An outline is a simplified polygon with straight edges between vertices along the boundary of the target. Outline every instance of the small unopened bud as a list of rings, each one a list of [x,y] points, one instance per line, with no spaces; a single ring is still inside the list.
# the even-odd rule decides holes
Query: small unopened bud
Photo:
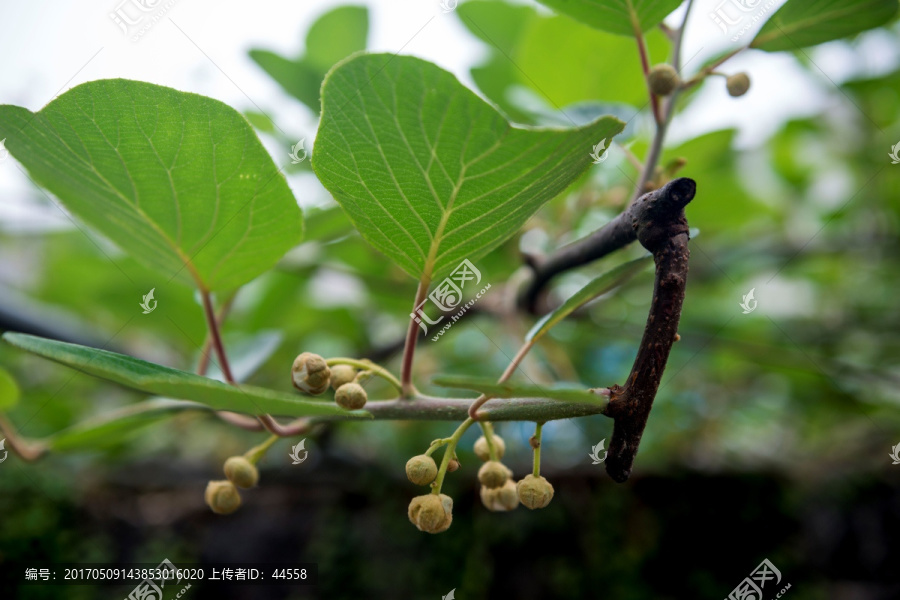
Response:
[[[480,492],[481,499],[484,506],[489,510],[496,512],[503,512],[515,509],[519,505],[516,483],[510,479],[502,487],[493,489],[482,486]]]
[[[246,489],[254,487],[257,483],[259,478],[258,468],[243,456],[233,456],[226,460],[224,467],[224,472],[226,476],[235,486]]]
[[[727,92],[733,97],[739,97],[745,94],[749,90],[750,84],[750,80],[748,74],[744,72],[741,72],[727,77],[726,82]]]
[[[335,392],[335,400],[338,405],[347,410],[355,410],[363,408],[367,401],[367,394],[365,390],[360,384],[350,382],[343,385]]]
[[[330,382],[331,372],[325,360],[319,355],[307,352],[304,352],[297,356],[292,366],[292,377],[293,385],[302,391],[314,395],[319,395],[326,391]]]
[[[542,476],[528,475],[517,483],[517,494],[521,503],[530,509],[545,508],[553,498],[554,492],[553,486]]]
[[[241,506],[241,499],[238,491],[234,484],[227,480],[221,480],[217,481],[210,481],[207,486],[205,493],[205,499],[207,504],[215,513],[225,515],[235,512]]]
[[[460,467],[460,463],[458,459],[456,458],[452,458],[448,463],[447,471],[449,472],[453,472],[459,469]]]
[[[475,454],[483,461],[489,461],[490,457],[489,448],[486,437],[482,435],[475,443],[474,448]],[[503,458],[506,449],[504,440],[499,435],[493,435],[492,438],[496,451],[498,461]]]
[[[330,384],[334,390],[339,389],[342,385],[353,382],[356,377],[357,373],[356,369],[348,365],[336,365],[331,368]]]
[[[680,83],[680,79],[678,74],[674,67],[665,63],[653,66],[648,75],[649,86],[652,93],[659,96],[668,96],[677,88]]]
[[[439,533],[448,529],[452,521],[452,499],[446,495],[427,494],[413,498],[408,507],[408,518],[420,531],[431,533]]]
[[[479,469],[478,476],[479,482],[486,487],[492,489],[502,487],[511,477],[512,473],[507,467],[498,461],[488,461]]]
[[[406,464],[406,473],[409,480],[416,485],[428,485],[436,478],[438,469],[433,457],[423,455],[412,456]]]

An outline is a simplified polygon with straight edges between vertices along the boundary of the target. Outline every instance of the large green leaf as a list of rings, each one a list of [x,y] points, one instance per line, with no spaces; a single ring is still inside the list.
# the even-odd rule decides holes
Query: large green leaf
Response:
[[[853,35],[863,31],[883,25],[889,21],[896,15],[898,8],[898,0],[788,0],[764,25],[751,43],[751,47],[767,51],[793,50]]]
[[[162,366],[125,355],[18,333],[7,333],[2,336],[4,340],[16,347],[71,367],[85,373],[112,381],[133,389],[170,398],[196,401],[217,410],[224,410],[249,414],[269,414],[294,417],[311,416],[348,415],[347,411],[330,402],[301,399],[288,393],[245,385],[231,385],[190,373]],[[362,418],[370,415],[366,411],[352,411]]]
[[[646,267],[651,261],[651,256],[647,255],[618,266],[592,280],[553,311],[540,319],[525,336],[526,341],[535,341],[541,337],[557,324],[579,308],[597,297],[610,291],[622,284]]]
[[[66,208],[138,259],[170,276],[190,276],[201,289],[225,289],[239,286],[272,267],[284,253],[299,242],[302,234],[301,212],[286,182],[244,117],[225,104],[209,98],[147,83],[117,79],[89,82],[71,89],[36,113],[11,105],[0,106],[0,138],[36,181],[57,196]]]
[[[329,69],[341,59],[366,48],[368,29],[368,13],[366,7],[342,6],[323,14],[310,28],[306,37],[306,51],[304,56],[294,59],[284,57],[268,50],[254,49],[249,52],[251,58],[290,94],[298,99],[317,113],[320,109],[319,94],[322,80]]]
[[[425,61],[411,57],[381,54],[355,56],[337,65],[323,83],[323,114],[312,160],[314,170],[365,238],[415,277],[430,278],[466,259],[476,259],[509,237],[549,199],[562,191],[591,165],[590,146],[623,130],[623,122],[608,116],[582,127],[573,129],[528,129],[513,126],[495,109],[457,81],[453,75]]]
[[[681,4],[682,0],[539,0],[539,2],[592,27],[615,34],[633,36],[637,28],[642,32],[657,25]]]

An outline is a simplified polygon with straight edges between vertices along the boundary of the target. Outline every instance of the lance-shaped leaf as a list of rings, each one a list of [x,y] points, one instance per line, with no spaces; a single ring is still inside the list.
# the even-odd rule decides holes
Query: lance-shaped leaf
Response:
[[[899,3],[895,0],[788,0],[764,25],[751,43],[751,47],[767,51],[777,51],[794,50],[853,35],[863,31],[883,25],[892,19],[897,13]]]
[[[5,333],[2,338],[14,346],[97,377],[103,378],[133,389],[170,398],[195,401],[215,409],[251,414],[269,414],[294,417],[313,416],[356,415],[362,417],[371,416],[366,411],[356,411],[348,412],[331,402],[301,399],[289,393],[245,385],[232,385],[113,352],[66,343],[18,333]]]
[[[484,379],[450,375],[434,377],[432,381],[435,385],[450,388],[472,390],[496,398],[544,398],[568,402],[580,402],[604,405],[608,403],[608,396],[592,389],[583,389],[548,387],[518,384],[509,382],[501,383]]]
[[[539,2],[592,27],[615,34],[634,36],[638,30],[643,32],[657,25],[681,4],[683,0],[539,0]]]
[[[322,92],[323,111],[312,160],[314,171],[347,213],[362,235],[416,278],[429,279],[467,259],[474,260],[507,239],[549,199],[561,192],[591,165],[591,146],[620,132],[624,123],[612,117],[604,117],[582,127],[570,129],[532,129],[512,126],[502,114],[456,80],[453,75],[428,62],[411,57],[381,54],[354,56],[337,65],[326,77]]]
[[[117,79],[87,82],[63,94],[36,113],[11,105],[0,106],[0,137],[34,180],[58,197],[65,208],[144,263],[159,269],[168,276],[190,276],[199,287],[210,290],[238,287],[268,269],[302,237],[302,222],[299,208],[285,180],[244,117],[229,106],[209,98],[147,83]]]
[[[557,324],[579,308],[597,297],[610,291],[622,284],[646,267],[648,263],[652,262],[652,256],[648,255],[620,265],[594,279],[569,298],[561,305],[553,311],[540,319],[525,336],[525,340],[532,343],[536,341]]]

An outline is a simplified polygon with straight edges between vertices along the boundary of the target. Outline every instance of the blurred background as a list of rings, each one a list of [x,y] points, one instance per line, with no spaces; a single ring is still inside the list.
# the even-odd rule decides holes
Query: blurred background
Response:
[[[548,424],[544,429],[543,470],[557,494],[546,510],[489,514],[479,502],[473,429],[461,443],[461,467],[444,485],[456,502],[452,528],[430,537],[408,524],[405,507],[418,490],[405,480],[404,462],[453,430],[454,423],[347,423],[308,437],[309,460],[295,467],[286,456],[295,440],[279,442],[261,464],[261,486],[244,495],[244,507],[229,517],[214,516],[202,502],[206,481],[220,477],[223,460],[260,442],[263,436],[232,429],[204,413],[144,420],[139,428],[27,464],[11,453],[0,465],[0,569],[11,561],[192,563],[223,561],[315,562],[320,566],[318,587],[190,589],[189,598],[440,598],[453,589],[457,598],[724,598],[766,557],[780,570],[789,599],[900,598],[900,468],[888,456],[900,441],[900,316],[896,309],[900,280],[900,168],[888,155],[900,138],[900,29],[896,24],[793,53],[743,52],[720,67],[725,74],[746,70],[753,84],[745,97],[729,98],[722,77],[712,77],[680,100],[660,165],[682,158],[699,191],[686,212],[694,233],[686,302],[676,343],[629,482],[617,485],[588,457],[592,446],[611,436],[612,422],[603,416]],[[597,229],[625,207],[638,175],[627,154],[645,157],[652,134],[635,40],[594,30],[534,3],[470,0],[444,12],[437,1],[299,2],[166,1],[158,18],[123,27],[112,17],[131,4],[74,1],[0,2],[0,102],[35,110],[74,85],[101,78],[139,79],[217,98],[245,113],[287,178],[307,217],[304,243],[236,295],[223,331],[235,368],[254,384],[288,391],[287,367],[300,351],[374,358],[396,370],[416,283],[362,240],[309,170],[309,161],[291,165],[290,149],[301,140],[312,153],[318,115],[318,81],[338,59],[361,49],[417,55],[445,68],[521,124],[557,126],[611,112],[629,123],[606,160],[548,205],[517,235],[477,264],[498,297],[524,278],[522,253],[544,253]],[[111,349],[190,371],[206,336],[202,311],[191,288],[162,279],[68,216],[7,157],[0,165],[0,327]],[[649,306],[653,274],[648,271],[555,330],[523,363],[530,380],[596,386],[622,383],[634,358]],[[3,410],[24,436],[39,439],[143,397],[1,344]],[[535,318],[503,312],[497,296],[436,342],[422,342],[417,358],[418,388],[440,396],[429,375],[444,373],[497,377]],[[698,0],[688,22],[682,57],[688,75],[751,38],[761,21],[736,42],[710,16],[722,2]],[[557,279],[549,302],[564,300],[593,276],[642,252],[635,246]],[[530,471],[529,424],[499,424],[516,477]],[[21,598],[107,598],[111,589],[31,587]],[[653,30],[646,38],[653,64],[670,59],[671,45],[662,32]],[[138,300],[155,287],[159,310],[142,316]],[[758,304],[751,313],[739,306],[751,289]],[[372,383],[370,397],[388,397],[391,391]],[[680,25],[684,6],[666,21]]]

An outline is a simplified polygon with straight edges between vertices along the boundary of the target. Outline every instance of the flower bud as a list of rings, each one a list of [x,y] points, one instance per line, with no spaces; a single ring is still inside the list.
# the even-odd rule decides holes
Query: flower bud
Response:
[[[478,478],[481,484],[488,488],[492,489],[501,487],[511,478],[512,474],[510,470],[504,465],[498,461],[488,461],[482,465],[478,473]]]
[[[348,365],[336,365],[331,368],[330,384],[335,391],[345,384],[353,382],[356,377],[357,373],[356,369]]]
[[[482,435],[475,443],[474,448],[475,454],[483,461],[489,461],[490,459],[489,449],[486,437]],[[497,460],[501,460],[505,453],[505,442],[499,435],[493,435],[492,440],[496,449],[497,456]]]
[[[246,489],[254,487],[257,483],[259,478],[258,468],[243,456],[233,456],[226,460],[224,467],[224,472],[229,481],[238,487]]]
[[[460,461],[456,458],[452,458],[448,463],[447,471],[449,472],[453,472],[459,469],[460,465]]]
[[[513,510],[518,506],[519,502],[516,483],[510,479],[502,487],[493,489],[482,486],[480,492],[481,499],[484,506],[489,510],[496,512],[503,512]]]
[[[652,93],[659,96],[667,96],[673,92],[681,82],[677,72],[674,67],[668,64],[663,63],[653,66],[648,75],[649,86]]]
[[[365,390],[360,384],[350,382],[340,386],[335,393],[335,400],[338,405],[347,410],[355,410],[363,408],[367,401],[367,394]]]
[[[750,80],[748,74],[744,72],[741,72],[727,77],[726,82],[727,92],[733,97],[739,97],[745,94],[749,90],[750,84]]]
[[[325,360],[319,355],[307,352],[302,352],[294,361],[292,368],[292,377],[293,385],[300,390],[313,395],[318,395],[323,393],[328,387],[330,380],[331,372]]]
[[[438,469],[436,464],[433,458],[424,454],[412,457],[406,464],[406,473],[409,480],[416,485],[428,485],[436,478]]]
[[[545,508],[553,498],[554,492],[553,486],[542,476],[528,475],[517,483],[517,494],[521,503],[530,509]]]
[[[241,498],[236,487],[232,482],[225,480],[210,481],[207,486],[205,493],[205,501],[214,513],[225,515],[235,512],[240,506],[241,502]]]
[[[413,498],[408,507],[408,518],[420,531],[431,533],[439,533],[448,529],[452,521],[452,499],[446,495],[427,494]]]

